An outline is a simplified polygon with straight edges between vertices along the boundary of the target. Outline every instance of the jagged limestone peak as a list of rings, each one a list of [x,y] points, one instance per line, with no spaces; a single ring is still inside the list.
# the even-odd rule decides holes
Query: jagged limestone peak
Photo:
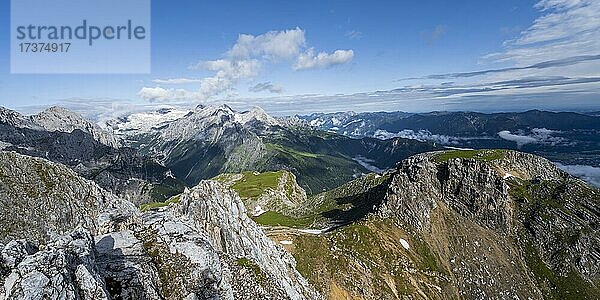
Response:
[[[180,214],[193,221],[200,229],[209,234],[212,245],[220,251],[236,257],[245,257],[251,260],[259,266],[261,270],[273,278],[277,285],[284,290],[288,297],[292,299],[318,299],[319,297],[312,289],[306,281],[295,269],[296,264],[293,258],[266,236],[259,226],[246,215],[246,208],[237,194],[220,183],[215,181],[201,181],[197,186],[182,194],[180,198],[180,203],[173,206]]]

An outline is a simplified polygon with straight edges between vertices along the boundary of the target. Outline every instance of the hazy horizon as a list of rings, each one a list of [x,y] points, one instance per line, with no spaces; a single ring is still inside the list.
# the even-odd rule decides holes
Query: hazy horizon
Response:
[[[63,107],[78,113],[92,120],[107,114],[114,115],[114,117],[123,116],[135,113],[150,112],[165,108],[172,109],[190,110],[199,105],[208,105],[212,106],[227,105],[236,111],[241,112],[248,111],[255,107],[259,107],[263,109],[270,115],[277,117],[306,116],[314,114],[353,113],[393,113],[397,112],[415,114],[442,113],[470,112],[475,113],[489,114],[504,113],[521,113],[535,110],[558,113],[561,112],[567,112],[585,114],[600,112],[600,106],[587,108],[542,109],[538,108],[527,108],[510,110],[478,110],[474,109],[470,110],[430,110],[416,111],[394,110],[349,110],[329,111],[325,112],[321,111],[309,111],[300,113],[284,114],[267,110],[263,107],[254,105],[236,106],[226,102],[186,105],[171,104],[167,103],[159,104],[143,104],[135,105],[130,102],[118,101],[119,105],[114,106],[115,101],[102,102],[66,101],[63,102],[59,101],[51,104],[17,107],[0,106],[12,110],[16,111],[24,115],[33,115],[54,106]]]

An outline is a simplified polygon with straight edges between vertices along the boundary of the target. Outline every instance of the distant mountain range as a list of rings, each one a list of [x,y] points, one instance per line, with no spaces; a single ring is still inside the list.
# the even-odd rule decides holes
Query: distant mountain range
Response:
[[[133,194],[145,196],[146,201],[163,200],[182,190],[184,185],[193,186],[203,179],[208,179],[222,173],[249,171],[290,170],[297,176],[300,184],[311,193],[329,189],[374,170],[381,171],[393,167],[396,162],[413,154],[438,149],[433,143],[400,138],[382,140],[368,137],[356,139],[317,130],[296,119],[275,119],[259,108],[244,112],[236,112],[226,105],[218,106],[200,106],[192,110],[161,110],[145,113],[137,113],[119,119],[111,120],[99,126],[64,108],[53,107],[32,116],[24,116],[14,111],[3,109],[0,113],[0,125],[3,129],[0,135],[2,148],[33,156],[43,157],[70,166],[84,177],[95,180],[102,186],[120,195]]]
[[[190,111],[163,110],[156,112],[134,114],[108,124],[126,144],[156,158],[173,171],[175,175],[190,185],[194,185],[202,179],[211,178],[222,173],[236,173],[246,171],[272,171],[282,169],[292,171],[298,178],[299,182],[310,194],[335,187],[372,170],[383,170],[393,167],[397,161],[416,153],[433,150],[438,148],[430,142],[398,138],[383,140],[367,137],[357,139],[318,130],[297,119],[275,119],[259,108],[244,112],[237,112],[225,105],[220,106],[200,106]]]
[[[552,112],[532,110],[518,113],[492,113],[488,114],[472,112],[438,112],[411,114],[402,112],[352,113],[313,114],[299,117],[320,130],[342,134],[351,137],[374,137],[382,139],[398,137],[434,142],[440,145],[451,147],[480,149],[485,148],[501,148],[516,149],[540,155],[562,164],[600,166],[600,117],[596,114],[586,114],[567,112]]]
[[[299,118],[306,121],[312,126],[321,130],[340,134],[353,137],[375,136],[375,133],[385,124],[409,117],[414,114],[402,112],[369,112],[365,113],[345,112],[339,112],[337,113],[317,113],[305,116],[296,116]]]
[[[544,128],[559,131],[578,129],[600,130],[600,120],[595,113],[584,114],[568,112],[551,112],[536,110],[531,110],[526,112],[504,113],[492,113],[488,114],[473,112],[434,112],[417,114],[402,112],[375,112],[363,113],[345,112],[324,114],[320,113],[297,117],[306,120],[309,124],[322,130],[335,132],[349,136],[375,136],[378,130],[384,130],[393,133],[408,129],[416,131],[421,130],[426,130],[436,134],[463,137],[469,137],[481,135],[488,135],[492,136],[503,130],[516,131],[537,128]]]

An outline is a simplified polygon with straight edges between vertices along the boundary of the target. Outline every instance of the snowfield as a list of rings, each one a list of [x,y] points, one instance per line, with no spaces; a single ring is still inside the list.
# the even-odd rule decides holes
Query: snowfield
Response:
[[[410,247],[409,243],[405,240],[401,238],[400,241],[400,243],[405,250],[408,250]]]

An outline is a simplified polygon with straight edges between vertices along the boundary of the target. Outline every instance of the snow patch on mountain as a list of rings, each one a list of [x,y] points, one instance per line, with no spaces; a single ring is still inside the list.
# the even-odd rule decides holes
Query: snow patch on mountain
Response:
[[[400,241],[400,243],[405,250],[409,250],[410,246],[408,242],[405,240],[401,238],[399,241]]]
[[[199,138],[197,135],[212,128],[219,127],[225,128],[238,125],[243,126],[250,126],[251,124],[258,123],[268,126],[280,125],[279,121],[266,113],[263,109],[256,107],[249,111],[241,112],[237,112],[227,105],[200,105],[193,110],[179,109],[163,109],[156,111],[136,113],[117,119],[109,121],[108,124],[120,135],[147,133],[158,131],[166,140]]]
[[[183,117],[191,112],[191,110],[177,109],[160,109],[160,110],[148,112],[135,113],[117,120],[112,120],[107,124],[112,127],[119,134],[123,134],[130,131],[149,132],[155,129],[159,128]]]
[[[274,118],[267,114],[262,108],[258,107],[254,107],[249,111],[234,114],[234,120],[240,124],[244,125],[253,121],[258,121],[268,125],[274,126],[275,125],[279,125],[279,122]]]

